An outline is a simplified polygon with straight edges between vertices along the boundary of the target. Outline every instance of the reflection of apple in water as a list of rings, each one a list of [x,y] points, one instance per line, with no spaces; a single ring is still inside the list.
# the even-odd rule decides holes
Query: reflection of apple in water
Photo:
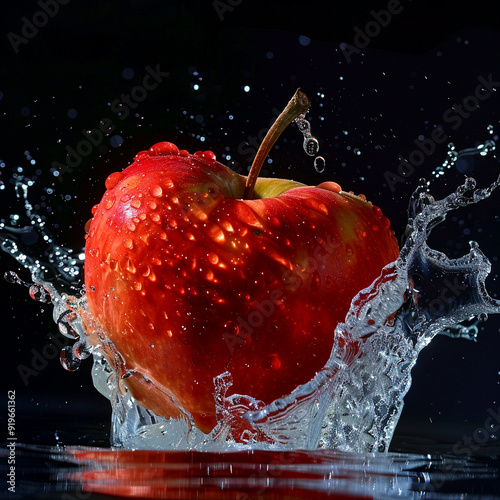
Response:
[[[310,106],[306,96],[298,91],[263,142],[248,179],[217,162],[212,152],[188,153],[165,141],[136,156],[134,163],[122,172],[112,174],[106,181],[107,191],[93,212],[86,243],[85,280],[89,309],[123,358],[129,376],[124,380],[137,401],[159,415],[179,416],[178,404],[191,413],[198,427],[207,433],[216,424],[212,379],[228,369],[233,375],[232,393],[246,394],[268,403],[292,391],[297,385],[308,382],[330,357],[335,325],[344,319],[353,296],[377,277],[384,266],[398,257],[398,247],[388,222],[379,209],[361,198],[344,192],[333,182],[311,188],[290,180],[257,178],[261,164],[283,127]],[[113,357],[109,347],[103,347],[109,358]],[[92,343],[99,340],[91,334]]]

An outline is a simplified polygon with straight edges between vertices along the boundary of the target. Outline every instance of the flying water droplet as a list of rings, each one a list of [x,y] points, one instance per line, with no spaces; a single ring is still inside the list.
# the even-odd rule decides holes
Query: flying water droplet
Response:
[[[51,295],[49,290],[45,287],[41,285],[31,284],[21,279],[14,271],[9,271],[4,274],[4,279],[10,283],[14,284],[18,284],[23,286],[29,289],[29,294],[32,299],[38,301],[38,302],[49,303],[51,302]]]
[[[309,121],[304,118],[304,115],[302,115],[295,119],[296,126],[303,135],[304,139],[303,144],[304,151],[310,156],[316,156],[319,151],[319,141],[311,135],[310,125]],[[325,168],[325,159],[322,157],[317,157],[314,161],[314,167],[317,172],[320,173],[324,172]]]
[[[20,284],[24,286],[29,286],[29,284],[28,284],[19,278],[19,277],[16,273],[12,271],[9,271],[4,273],[4,279],[8,282],[14,284]]]
[[[81,361],[78,357],[74,354],[72,345],[67,347],[63,348],[60,354],[60,360],[63,368],[69,371],[75,371],[80,367]]]
[[[462,158],[478,155],[483,156],[487,156],[490,152],[495,150],[496,146],[495,142],[489,138],[483,143],[475,147],[465,149],[457,152],[455,144],[452,142],[448,143],[448,148],[447,157],[444,162],[433,170],[430,176],[430,180],[427,185],[430,186],[432,182],[445,175],[446,170],[449,170],[451,167],[456,166],[457,170],[462,171],[461,162],[467,162]],[[493,134],[493,128],[491,125],[486,128],[490,135]]]
[[[477,318],[480,322],[484,322],[488,320],[488,314],[483,312],[484,313],[480,313]]]
[[[325,171],[325,167],[326,163],[324,158],[321,156],[319,156],[314,159],[314,165],[316,172],[321,173],[322,173]]]
[[[304,139],[304,143],[303,146],[306,153],[310,156],[314,156],[318,153],[319,149],[319,143],[316,138],[312,137]]]

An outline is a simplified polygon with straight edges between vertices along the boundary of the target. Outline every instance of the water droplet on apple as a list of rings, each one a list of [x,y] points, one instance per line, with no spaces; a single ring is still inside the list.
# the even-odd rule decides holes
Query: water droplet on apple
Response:
[[[207,188],[206,193],[207,195],[213,198],[217,196],[219,194],[219,190],[217,186],[215,185],[211,185]]]
[[[386,229],[390,229],[390,221],[387,217],[383,216],[381,218],[381,222],[384,228]]]
[[[219,260],[219,258],[217,254],[215,253],[209,253],[208,256],[208,258],[211,264],[216,265],[218,264]]]
[[[141,151],[137,153],[134,158],[134,161],[139,161],[149,156],[148,151]]]
[[[311,289],[313,291],[317,291],[320,289],[321,285],[321,277],[318,271],[314,271],[313,276],[312,274]]]
[[[123,177],[123,173],[121,172],[115,172],[111,174],[110,174],[106,180],[105,183],[105,188],[109,190],[114,188],[119,182]]]
[[[216,154],[211,151],[204,151],[203,154],[203,158],[209,161],[215,161],[216,159]]]
[[[162,196],[163,192],[162,188],[158,185],[155,185],[151,187],[151,195],[154,197],[159,198]]]
[[[160,223],[161,221],[161,216],[157,213],[152,213],[150,216],[152,221],[156,223]]]
[[[319,188],[328,190],[336,193],[340,193],[342,190],[341,186],[334,182],[328,181],[322,183],[317,186]]]
[[[382,211],[378,206],[374,205],[373,206],[373,211],[376,216],[376,217],[381,218],[383,215]]]
[[[238,295],[238,299],[242,302],[246,302],[250,301],[251,297],[247,292],[239,292]]]
[[[276,371],[280,369],[281,367],[281,361],[278,356],[279,355],[273,354],[267,357],[262,361],[261,366],[263,370],[268,371]]]
[[[162,156],[175,155],[179,154],[179,149],[173,144],[169,142],[161,142],[152,146],[149,150],[149,156]]]
[[[234,335],[238,335],[239,331],[239,327],[236,322],[232,321],[229,321],[224,324],[225,333],[228,334]]]
[[[316,172],[321,173],[323,173],[325,169],[325,165],[326,163],[324,158],[320,156],[319,156],[314,159],[314,165]]]
[[[151,267],[147,264],[140,264],[139,267],[139,273],[144,277],[148,277],[151,273]]]
[[[130,272],[131,274],[135,274],[137,270],[135,266],[132,263],[129,257],[127,256],[120,261],[120,268],[123,270]]]

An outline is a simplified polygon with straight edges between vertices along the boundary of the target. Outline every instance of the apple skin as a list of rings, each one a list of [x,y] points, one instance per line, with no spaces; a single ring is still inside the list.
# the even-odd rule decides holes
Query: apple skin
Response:
[[[177,417],[188,411],[201,431],[208,432],[216,425],[213,378],[229,369],[234,379],[230,394],[245,394],[267,403],[291,392],[298,385],[309,381],[330,357],[336,324],[344,320],[353,296],[379,276],[383,267],[396,259],[400,252],[389,222],[377,208],[363,198],[342,191],[335,182],[313,187],[282,179],[258,179],[252,200],[242,200],[246,179],[215,160],[215,155],[209,151],[190,154],[169,143],[160,143],[136,155],[134,163],[122,172],[113,173],[106,181],[107,189],[89,224],[85,250],[85,287],[91,319],[88,323],[89,343],[101,346],[108,360],[120,370],[124,382],[140,404],[159,415]],[[94,326],[98,325],[113,345],[109,345]]]

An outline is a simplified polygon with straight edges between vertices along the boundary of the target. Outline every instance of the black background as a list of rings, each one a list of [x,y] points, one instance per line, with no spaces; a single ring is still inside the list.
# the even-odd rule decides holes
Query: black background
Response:
[[[8,220],[11,213],[23,214],[10,180],[19,167],[26,178],[38,177],[29,195],[57,242],[78,250],[83,247],[83,227],[103,192],[105,177],[129,164],[134,154],[164,139],[190,151],[213,149],[219,160],[241,169],[252,162],[246,141],[271,123],[274,108],[281,110],[299,85],[313,101],[309,118],[328,166],[322,175],[314,171],[312,159],[303,152],[300,133],[292,126],[284,133],[272,155],[273,163],[266,174],[285,176],[313,185],[332,178],[345,189],[364,194],[389,216],[399,237],[405,228],[407,202],[420,177],[427,177],[446,157],[447,141],[438,145],[413,174],[391,191],[383,174],[397,171],[399,154],[408,157],[420,135],[427,137],[439,125],[459,149],[476,146],[488,137],[486,126],[492,123],[498,133],[500,97],[496,91],[455,130],[442,117],[447,110],[475,92],[480,76],[500,81],[500,18],[492,2],[438,1],[429,3],[401,0],[402,10],[358,53],[353,53],[349,63],[339,43],[354,44],[355,34],[373,20],[371,10],[387,9],[388,2],[312,2],[208,1],[70,0],[32,36],[14,50],[8,34],[22,35],[23,25],[41,11],[41,3],[20,1],[1,8],[0,23],[1,78],[0,82],[1,178],[6,188],[0,192],[1,218]],[[90,359],[75,373],[67,373],[55,358],[25,385],[19,375],[19,365],[31,366],[33,349],[40,353],[57,331],[49,307],[32,301],[24,288],[4,282],[1,286],[2,350],[2,401],[8,390],[16,389],[18,410],[18,437],[25,442],[106,444],[110,405],[94,390],[90,378]],[[452,443],[482,427],[490,410],[500,408],[499,319],[491,318],[482,327],[477,343],[438,337],[421,354],[393,445],[407,449],[427,441]],[[493,264],[492,279],[498,272],[498,192],[489,201],[454,214],[432,237],[432,244],[455,258],[467,251],[469,239],[476,239]],[[56,178],[53,174],[53,162],[65,163],[66,147],[76,148],[83,138],[82,131],[94,129],[107,117],[116,128],[73,169]],[[122,119],[108,106],[142,82],[148,66],[170,74],[142,100],[128,117]],[[484,187],[499,174],[496,161],[470,163],[468,172]],[[454,169],[432,188],[437,197],[450,193],[462,182],[464,174]],[[4,253],[0,257],[0,272],[15,270],[26,280],[30,275]],[[110,145],[110,137],[118,135],[124,139],[120,147]],[[34,166],[24,157],[27,150],[36,162]],[[70,109],[78,111],[75,119],[67,116]],[[498,283],[488,280],[493,294]]]

